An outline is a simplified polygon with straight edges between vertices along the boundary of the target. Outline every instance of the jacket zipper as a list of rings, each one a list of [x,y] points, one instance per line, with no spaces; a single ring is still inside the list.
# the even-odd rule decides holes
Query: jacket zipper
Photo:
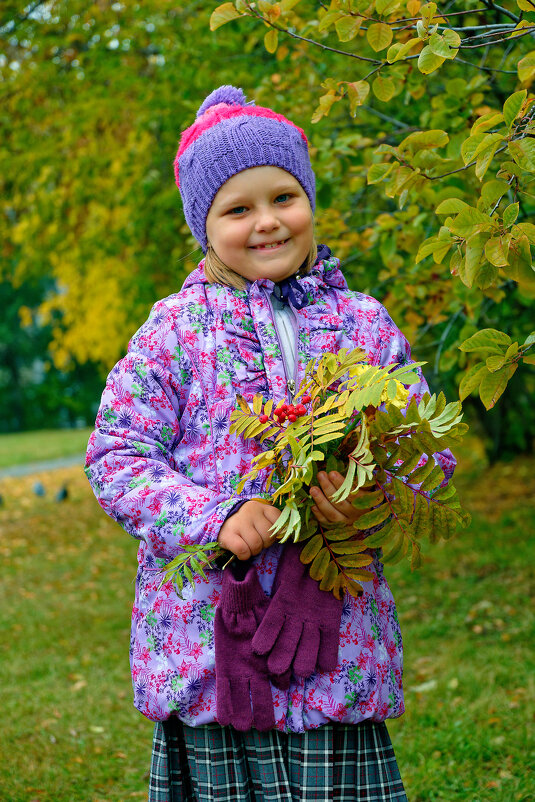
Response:
[[[295,353],[293,378],[289,378],[289,371],[282,342],[276,320],[276,316],[271,301],[268,291],[264,288],[262,288],[271,311],[274,327],[280,350],[282,359],[286,383],[286,387],[290,402],[292,402],[296,391],[296,387],[298,364],[298,337],[295,312],[289,304],[292,314],[292,325],[294,332],[294,337]]]

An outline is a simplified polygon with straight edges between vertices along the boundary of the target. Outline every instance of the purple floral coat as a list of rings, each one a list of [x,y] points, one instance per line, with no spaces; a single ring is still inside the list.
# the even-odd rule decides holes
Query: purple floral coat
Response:
[[[179,553],[183,544],[216,541],[221,525],[239,503],[234,490],[261,446],[229,434],[229,419],[238,392],[251,399],[256,392],[278,401],[288,398],[310,358],[345,347],[366,349],[373,365],[410,361],[409,345],[379,301],[348,289],[336,258],[328,256],[299,281],[309,300],[302,309],[294,309],[297,358],[294,377],[287,375],[269,296],[274,284],[266,278],[250,284],[242,291],[207,282],[202,264],[187,278],[181,291],[155,304],[147,321],[132,338],[126,355],[110,372],[87,453],[86,473],[102,508],[140,542],[130,653],[135,705],[149,720],[164,720],[173,714],[192,726],[216,721],[213,620],[220,595],[221,571],[211,570],[208,582],[198,578],[180,600],[170,582],[161,586],[159,569]],[[293,680],[288,691],[272,688],[276,727],[282,731],[303,732],[329,721],[356,723],[368,718],[378,721],[403,714],[402,671],[402,642],[395,604],[378,558],[369,566],[374,579],[363,584],[364,594],[359,598],[346,597],[341,623],[338,667],[334,672]],[[275,544],[256,558],[256,567],[263,590],[269,595],[282,546]],[[261,481],[245,487],[241,500],[262,495],[263,485]],[[454,469],[451,455],[436,455],[448,477]],[[427,388],[424,379],[410,391],[420,396]]]

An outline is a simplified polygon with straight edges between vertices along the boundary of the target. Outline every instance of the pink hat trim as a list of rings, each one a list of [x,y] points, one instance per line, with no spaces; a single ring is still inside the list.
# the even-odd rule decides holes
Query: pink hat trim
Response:
[[[180,157],[190,145],[194,143],[203,133],[224,120],[239,116],[261,117],[274,119],[294,127],[300,134],[304,141],[308,146],[308,140],[303,130],[285,117],[267,108],[255,106],[237,106],[221,103],[209,108],[194,124],[184,131],[181,137],[178,151],[174,163],[174,168],[176,183],[179,187],[179,167],[178,162]]]

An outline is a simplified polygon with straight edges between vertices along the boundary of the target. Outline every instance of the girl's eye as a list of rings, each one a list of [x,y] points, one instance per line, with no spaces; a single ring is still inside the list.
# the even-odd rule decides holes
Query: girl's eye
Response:
[[[275,198],[275,202],[279,203],[283,203],[288,201],[291,197],[292,196],[288,193],[283,193]]]
[[[244,206],[238,206],[229,210],[228,214],[233,215],[238,215],[242,214],[246,211],[246,207]]]

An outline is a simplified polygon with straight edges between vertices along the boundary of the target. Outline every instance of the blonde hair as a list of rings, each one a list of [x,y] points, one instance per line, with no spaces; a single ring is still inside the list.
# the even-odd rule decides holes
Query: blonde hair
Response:
[[[210,243],[208,243],[204,266],[205,275],[210,283],[217,283],[235,288],[241,290],[246,289],[246,279],[225,264],[218,256],[212,247]],[[314,239],[303,270],[298,272],[308,273],[312,269],[317,257],[317,245]]]

